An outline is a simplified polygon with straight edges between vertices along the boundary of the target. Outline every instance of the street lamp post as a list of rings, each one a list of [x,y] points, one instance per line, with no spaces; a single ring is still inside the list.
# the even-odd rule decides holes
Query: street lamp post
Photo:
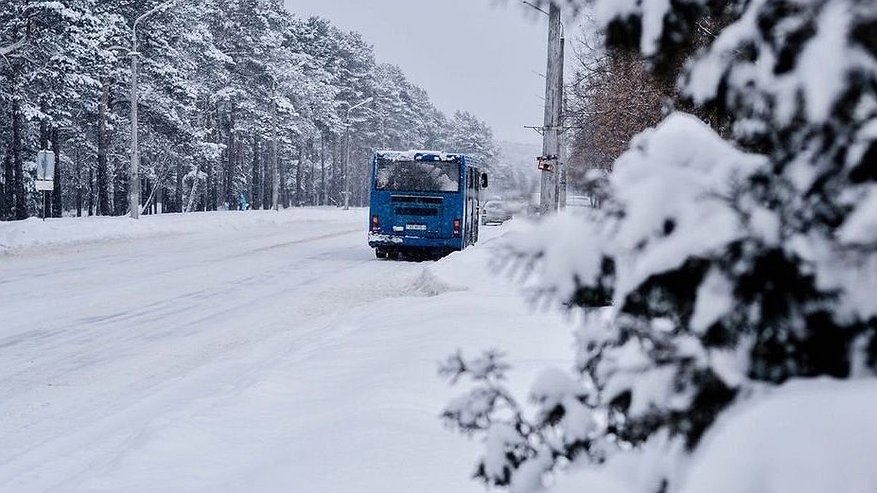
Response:
[[[128,193],[130,217],[138,220],[140,213],[140,205],[141,197],[139,168],[140,164],[138,137],[138,63],[139,53],[137,47],[137,28],[140,22],[149,16],[164,9],[177,0],[169,0],[160,4],[136,18],[133,24],[131,42],[131,50],[128,54],[131,58],[131,85],[130,92],[131,108],[130,112],[131,128],[131,160],[129,174],[129,189]]]
[[[344,210],[349,210],[350,182],[349,175],[350,147],[350,114],[352,110],[369,103],[373,101],[373,97],[369,97],[361,102],[349,107],[346,112],[345,121],[345,156],[343,180],[344,182]]]

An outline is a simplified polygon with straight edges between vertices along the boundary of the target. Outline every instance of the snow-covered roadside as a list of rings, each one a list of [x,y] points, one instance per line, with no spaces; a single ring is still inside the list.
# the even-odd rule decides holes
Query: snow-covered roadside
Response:
[[[708,491],[716,493],[744,493],[753,491],[817,493],[871,493],[877,486],[877,428],[874,424],[874,412],[877,407],[877,380],[870,378],[858,380],[821,379],[800,379],[788,383],[766,396],[742,403],[722,417],[707,435],[696,451],[682,489],[684,493]]]
[[[747,493],[754,492],[785,493],[870,493],[877,484],[877,457],[874,453],[877,429],[872,423],[877,396],[877,382],[872,378],[856,380],[821,379],[799,379],[745,400],[725,413],[691,454],[668,454],[667,442],[660,439],[648,443],[643,449],[615,456],[601,466],[585,466],[559,476],[550,493],[574,493],[588,489],[605,493],[653,491],[654,480],[663,473],[675,478],[668,491],[686,493]]]
[[[193,234],[171,233],[117,242],[100,241],[62,255],[27,248],[0,261],[9,282],[0,284],[0,294],[12,295],[12,288],[47,290],[57,303],[32,301],[23,293],[3,308],[12,326],[0,327],[0,386],[10,417],[0,424],[0,491],[178,491],[411,492],[481,492],[483,488],[468,478],[481,445],[446,430],[437,415],[457,389],[448,388],[436,373],[438,361],[457,349],[503,348],[524,364],[514,370],[515,381],[528,385],[539,368],[565,364],[572,339],[562,315],[531,310],[512,281],[492,274],[488,265],[502,228],[485,228],[482,244],[434,263],[378,262],[365,244],[361,212],[310,211],[279,225],[244,220],[239,229],[198,226]],[[114,279],[125,269],[134,269],[131,287]],[[218,214],[217,223],[235,222]],[[180,225],[157,225],[163,232]]]
[[[32,218],[21,221],[0,222],[0,255],[7,253],[17,253],[39,247],[56,247],[115,240],[137,239],[166,235],[223,230],[235,230],[260,225],[272,225],[281,226],[304,221],[323,221],[333,222],[344,221],[345,215],[339,208],[323,207],[310,207],[279,211],[242,211],[204,212],[185,214],[144,215],[138,221],[125,217],[74,217],[40,219]]]
[[[529,363],[511,373],[523,382],[530,382],[541,365],[560,363],[571,339],[559,316],[532,312],[504,282],[485,286],[487,249],[475,249],[446,258],[413,279],[411,294],[425,294],[380,300],[332,320],[326,328],[333,336],[296,349],[261,370],[241,394],[224,398],[204,415],[189,416],[149,440],[136,454],[148,458],[131,460],[107,480],[116,490],[139,491],[140,482],[173,465],[174,450],[182,444],[215,441],[224,445],[210,454],[212,460],[235,466],[216,469],[206,477],[196,478],[184,490],[227,491],[366,492],[483,492],[483,487],[469,478],[480,446],[446,430],[437,415],[454,393],[436,375],[436,362],[459,347],[472,348],[500,346]],[[233,424],[230,428],[191,429],[192,416],[199,422]],[[255,414],[263,424],[254,428],[247,425]]]
[[[36,240],[0,260],[0,408],[0,492],[289,492],[473,493],[485,490],[468,476],[484,446],[444,429],[438,413],[461,389],[450,388],[436,375],[437,363],[459,347],[469,354],[488,347],[506,351],[516,366],[507,379],[515,395],[524,396],[544,368],[568,366],[573,328],[562,314],[531,310],[516,283],[493,272],[490,265],[502,236],[520,228],[520,222],[484,229],[481,244],[433,263],[377,261],[364,243],[364,212],[329,209],[257,214],[218,213],[188,230],[188,216],[151,217],[154,236],[108,241],[114,236],[101,232],[87,247],[44,251]],[[558,475],[552,492],[640,492],[663,472],[672,471],[672,491],[741,493],[755,490],[860,493],[877,483],[872,412],[877,394],[874,380],[840,382],[822,379],[792,383],[740,403],[723,415],[692,456],[671,453],[659,439],[642,450],[613,457],[606,465]],[[132,282],[118,279],[124,271]]]

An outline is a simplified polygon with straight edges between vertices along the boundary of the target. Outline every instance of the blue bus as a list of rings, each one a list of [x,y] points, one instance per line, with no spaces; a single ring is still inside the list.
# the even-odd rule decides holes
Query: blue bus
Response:
[[[368,245],[373,247],[378,258],[398,259],[401,254],[414,257],[441,256],[462,249],[477,242],[482,188],[487,188],[487,174],[481,172],[476,159],[460,154],[431,151],[379,151],[373,156],[370,195],[370,219]]]

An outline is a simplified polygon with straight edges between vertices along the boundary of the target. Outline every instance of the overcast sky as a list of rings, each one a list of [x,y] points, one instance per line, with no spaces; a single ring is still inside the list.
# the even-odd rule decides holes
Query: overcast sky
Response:
[[[285,0],[287,8],[300,17],[321,16],[330,20],[341,28],[361,32],[368,43],[374,44],[377,61],[399,65],[413,82],[426,90],[437,107],[449,115],[458,109],[470,111],[491,125],[497,139],[538,145],[542,138],[532,130],[524,129],[523,125],[542,125],[544,79],[537,74],[545,73],[547,30],[547,17],[535,11],[528,13],[518,0],[497,1],[493,0]]]

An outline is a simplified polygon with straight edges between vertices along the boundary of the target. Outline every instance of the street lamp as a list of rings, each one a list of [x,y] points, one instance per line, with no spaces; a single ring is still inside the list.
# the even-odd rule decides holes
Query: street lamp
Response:
[[[368,97],[368,98],[355,105],[349,107],[346,112],[345,121],[345,135],[346,147],[343,179],[344,183],[344,210],[349,210],[350,182],[349,175],[350,147],[350,115],[351,111],[373,101],[374,97]]]
[[[522,0],[522,3],[546,15],[550,16],[549,12],[547,12],[544,10],[539,6],[533,3],[526,0]]]
[[[131,109],[130,113],[131,127],[131,160],[129,174],[129,193],[128,193],[130,217],[138,220],[140,213],[140,175],[139,171],[140,161],[138,141],[138,59],[139,53],[137,47],[137,28],[139,23],[147,17],[166,8],[177,0],[169,0],[160,4],[136,18],[133,24],[131,42],[131,50],[128,54],[131,58]]]

